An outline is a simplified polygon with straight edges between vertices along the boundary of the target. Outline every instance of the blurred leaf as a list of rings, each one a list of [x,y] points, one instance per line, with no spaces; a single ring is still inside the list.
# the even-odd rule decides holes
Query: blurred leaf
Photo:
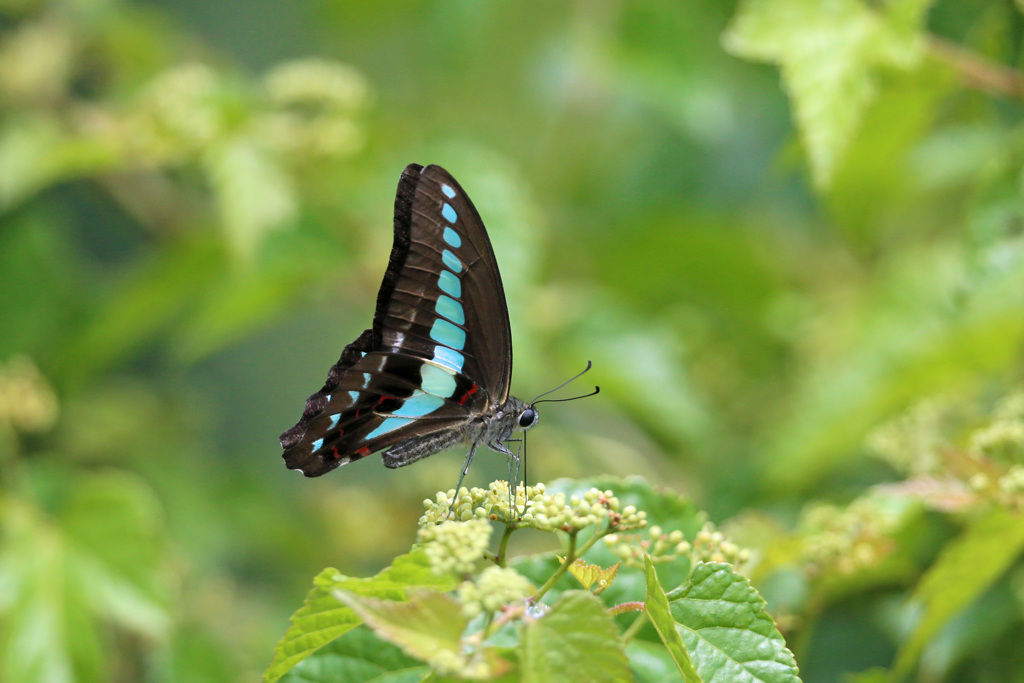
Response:
[[[881,12],[858,0],[832,0],[810,3],[800,0],[748,0],[743,3],[724,38],[727,49],[740,56],[777,63],[793,103],[802,138],[810,158],[813,176],[818,187],[829,186],[838,161],[842,158],[866,108],[876,95],[879,67],[913,68],[923,56],[924,41],[918,33],[931,0],[892,0]]]
[[[626,646],[625,650],[630,662],[630,667],[636,683],[663,683],[678,680],[679,674],[675,664],[665,646],[660,642],[652,642],[633,638]]]
[[[523,631],[522,680],[528,683],[546,681],[571,680],[591,681],[595,683],[628,680],[629,674],[628,664],[617,627],[599,599],[585,591],[565,591],[544,616],[527,624]]]
[[[84,330],[68,343],[60,367],[63,376],[81,381],[136,352],[145,342],[162,332],[192,304],[223,265],[223,254],[214,243],[192,242],[152,255],[148,261],[136,267],[136,273],[123,277],[119,287],[97,306],[98,311]]]
[[[205,165],[215,189],[222,224],[232,253],[247,262],[269,232],[283,227],[296,218],[297,200],[291,179],[269,154],[252,141],[242,138],[236,138],[209,150],[205,157]]]
[[[869,320],[859,321],[856,347],[835,357],[804,378],[786,417],[771,425],[771,441],[760,456],[766,490],[779,487],[783,490],[810,485],[840,460],[853,454],[870,428],[908,404],[913,398],[969,386],[981,376],[998,371],[1016,358],[1024,336],[1024,317],[1018,315],[1024,303],[1024,250],[1018,247],[1008,264],[975,281],[954,305],[951,300],[962,280],[962,251],[941,249],[904,256],[870,304]]]
[[[65,133],[58,122],[42,115],[30,119],[10,121],[0,129],[0,212],[7,211],[49,185],[71,178],[105,171],[122,161],[111,142],[100,137],[73,137]]]
[[[1018,514],[1000,509],[995,509],[969,526],[959,538],[947,545],[938,559],[922,578],[911,599],[913,603],[922,604],[924,611],[921,620],[914,632],[901,648],[894,667],[894,677],[901,678],[909,674],[916,663],[922,649],[949,620],[989,588],[1024,552],[1024,519]]]
[[[302,607],[292,616],[292,624],[275,649],[273,661],[264,675],[265,683],[273,683],[316,650],[362,623],[362,619],[349,607],[341,604],[333,594],[334,590],[344,590],[357,595],[400,601],[408,599],[408,588],[425,587],[451,591],[457,583],[449,577],[440,577],[433,573],[421,549],[396,558],[392,565],[371,578],[350,578],[333,569],[325,569],[314,580],[314,587],[307,596]]]
[[[298,664],[280,679],[284,683],[334,683],[340,681],[372,681],[376,683],[417,683],[430,671],[427,665],[407,655],[398,647],[380,638],[367,627],[358,627],[335,639]]]
[[[766,604],[745,578],[734,572],[730,565],[719,563],[702,563],[695,568],[688,584],[668,593],[672,617],[695,666],[703,680],[745,680],[770,682],[799,681],[796,662],[766,609]]]
[[[681,359],[687,344],[668,326],[637,315],[627,307],[591,292],[584,307],[575,312],[578,319],[572,333],[572,345],[593,361],[602,388],[627,407],[652,431],[663,434],[674,442],[694,442],[713,428],[715,420]]]
[[[104,680],[118,658],[103,635],[108,625],[145,638],[164,638],[170,622],[167,611],[168,579],[158,507],[147,487],[134,477],[111,473],[79,478],[55,516],[46,515],[29,503],[10,497],[0,500],[4,538],[0,548],[0,584],[6,597],[0,600],[0,671],[4,680],[21,681],[50,680]]]

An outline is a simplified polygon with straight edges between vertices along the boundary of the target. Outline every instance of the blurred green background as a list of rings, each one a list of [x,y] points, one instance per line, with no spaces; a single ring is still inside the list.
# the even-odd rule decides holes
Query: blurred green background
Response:
[[[0,679],[15,681],[243,681],[257,678],[315,574],[326,565],[356,576],[374,572],[413,542],[423,499],[455,484],[463,452],[441,454],[401,471],[386,471],[375,456],[312,481],[284,469],[277,442],[348,342],[369,324],[391,243],[391,215],[397,178],[407,162],[445,166],[469,192],[488,227],[503,274],[516,346],[513,392],[526,399],[555,386],[593,360],[596,367],[577,388],[600,384],[598,398],[546,407],[530,442],[530,481],[597,474],[638,475],[690,496],[720,525],[740,514],[786,534],[813,500],[845,505],[878,484],[922,473],[877,456],[868,435],[922,400],[947,395],[981,415],[1020,380],[1024,309],[1021,93],[1018,77],[1024,22],[1012,2],[828,1],[822,17],[801,2],[441,2],[0,0]],[[814,595],[764,582],[808,682],[890,664],[900,631],[883,615],[959,525],[932,507],[909,546],[917,568]],[[964,648],[932,665],[930,680],[986,680]],[[997,628],[965,639],[976,646],[1020,635],[1019,609],[1011,609]],[[478,486],[506,474],[502,458],[484,452],[466,482]],[[797,551],[774,566],[803,567]],[[889,450],[915,458],[919,444]]]

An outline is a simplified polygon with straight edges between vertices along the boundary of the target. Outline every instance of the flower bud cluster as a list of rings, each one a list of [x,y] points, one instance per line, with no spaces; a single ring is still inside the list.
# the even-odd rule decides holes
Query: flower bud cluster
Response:
[[[180,65],[163,72],[154,78],[134,103],[125,122],[126,140],[140,157],[150,163],[158,164],[181,161],[186,157],[197,155],[225,134],[228,124],[223,98],[226,86],[209,66],[198,63]]]
[[[532,487],[517,486],[513,507],[507,483],[503,481],[492,482],[488,490],[476,488],[460,490],[457,497],[453,491],[439,493],[436,501],[424,501],[426,512],[420,520],[421,525],[434,523],[451,517],[456,520],[487,519],[545,531],[575,532],[586,527],[603,525],[612,530],[628,531],[646,526],[646,513],[639,511],[632,505],[622,508],[618,499],[609,491],[590,490],[582,495],[567,495],[561,492],[548,495],[543,484]]]
[[[458,593],[463,613],[467,618],[472,619],[484,613],[496,613],[507,605],[524,599],[533,594],[535,589],[529,581],[513,569],[494,566],[489,566],[482,571],[475,581],[466,581],[459,586]]]
[[[740,567],[750,560],[750,550],[741,547],[727,538],[710,523],[706,523],[702,529],[697,533],[692,544],[691,556],[694,562],[724,562]]]
[[[969,441],[969,453],[976,459],[988,458],[1000,463],[1004,463],[1018,466],[1024,462],[1024,421],[1017,419],[1010,420],[997,420],[986,427],[973,432]]]
[[[658,526],[652,526],[644,537],[638,534],[616,534],[608,536],[605,540],[611,551],[628,566],[643,567],[643,559],[646,554],[654,562],[670,562],[682,556],[688,556],[693,562],[702,561],[727,562],[738,566],[748,561],[750,557],[749,550],[741,547],[729,540],[709,523],[696,536],[692,543],[685,540],[682,532],[678,530],[666,532]]]
[[[360,73],[347,65],[322,59],[302,59],[283,63],[274,67],[260,83],[249,86],[223,78],[209,66],[199,63],[177,66],[156,76],[129,108],[121,128],[126,132],[122,140],[143,160],[153,165],[193,160],[230,135],[241,134],[261,146],[284,153],[306,156],[347,156],[358,150],[364,142],[362,127],[355,118],[369,100],[369,87]]]
[[[353,117],[365,106],[369,98],[369,86],[361,74],[349,66],[328,60],[312,58],[292,61],[278,66],[265,77],[264,86],[275,109],[262,117],[258,123],[267,140],[282,151],[322,156],[346,156],[358,150],[365,141],[361,127]]]
[[[802,543],[801,555],[811,572],[817,574],[833,572],[843,575],[850,575],[881,562],[892,550],[893,542],[890,536],[896,529],[899,519],[887,513],[887,506],[875,498],[870,497],[857,500],[845,508],[820,503],[806,510],[800,524]]]
[[[470,520],[465,523],[446,521],[439,524],[421,526],[418,533],[418,541],[423,544],[428,561],[433,571],[439,575],[463,575],[471,573],[482,559],[490,543],[491,525],[487,520]]]
[[[904,413],[880,426],[870,433],[866,441],[869,450],[896,469],[911,476],[933,474],[941,470],[943,465],[943,450],[947,449],[954,430],[965,421],[967,409],[962,402],[953,397],[933,397],[919,402]]]
[[[58,403],[54,391],[35,365],[27,356],[17,356],[0,365],[0,424],[5,423],[12,428],[27,431],[43,431],[50,428],[56,420],[58,411]]]

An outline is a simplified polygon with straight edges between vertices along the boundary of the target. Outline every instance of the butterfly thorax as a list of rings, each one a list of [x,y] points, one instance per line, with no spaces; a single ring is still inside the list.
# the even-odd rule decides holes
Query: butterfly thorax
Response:
[[[510,395],[505,403],[490,412],[484,414],[470,422],[467,428],[466,440],[472,443],[482,443],[494,448],[494,445],[508,441],[514,432],[527,430],[536,424],[540,418],[537,411],[528,404]]]

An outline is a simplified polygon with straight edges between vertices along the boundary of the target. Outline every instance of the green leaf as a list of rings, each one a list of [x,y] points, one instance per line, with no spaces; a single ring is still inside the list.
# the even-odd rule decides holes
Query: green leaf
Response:
[[[717,680],[775,683],[799,681],[797,665],[766,609],[765,601],[744,577],[734,572],[730,565],[721,563],[702,563],[695,568],[688,586],[675,593],[669,607],[680,635],[702,680],[708,681]]]
[[[911,600],[924,606],[924,614],[916,629],[900,650],[894,668],[897,678],[909,674],[922,650],[943,626],[999,579],[1024,550],[1024,517],[1001,509],[996,509],[974,523],[958,538],[946,547],[936,562],[923,577]]]
[[[859,336],[847,351],[812,369],[794,396],[786,418],[773,423],[771,437],[760,455],[765,490],[790,489],[811,484],[841,458],[850,456],[870,429],[917,398],[941,392],[950,392],[974,386],[979,377],[998,374],[1018,357],[1024,334],[1024,316],[1019,315],[1024,302],[1024,252],[1016,248],[999,254],[1001,266],[985,277],[965,282],[962,266],[965,254],[958,249],[928,247],[905,253],[890,269],[889,280],[878,287],[860,320],[833,319],[831,324],[857,327]],[[949,299],[959,292],[962,296],[953,307]]]
[[[319,648],[358,626],[363,621],[350,607],[339,602],[333,594],[334,590],[343,590],[356,595],[403,601],[408,599],[408,588],[429,587],[444,591],[454,589],[456,583],[451,577],[434,575],[421,548],[395,559],[389,568],[384,569],[374,577],[365,579],[348,577],[332,568],[324,569],[314,580],[314,587],[307,596],[302,607],[291,617],[292,624],[276,647],[273,660],[263,677],[267,683],[276,681],[297,664]]]
[[[266,151],[248,139],[236,138],[214,148],[205,156],[205,166],[216,193],[219,211],[228,243],[234,254],[244,260],[249,260],[268,232],[282,227],[294,219],[297,212],[297,201],[291,179]]]
[[[184,242],[135,263],[135,272],[114,279],[110,283],[112,290],[106,299],[95,304],[96,311],[91,320],[68,341],[64,352],[58,360],[58,373],[68,380],[81,381],[124,359],[148,341],[166,331],[205,289],[224,266],[223,252],[218,245],[197,239]]]
[[[0,130],[0,210],[8,210],[49,186],[71,178],[93,174],[106,170],[121,162],[120,151],[112,139],[105,139],[100,136],[76,136],[68,134],[55,118],[43,116],[12,120]]]
[[[374,632],[361,625],[329,643],[301,662],[281,678],[281,683],[333,683],[337,681],[372,681],[376,683],[417,683],[429,670],[428,666],[404,653],[399,647],[378,637]]]
[[[611,616],[607,613],[599,599],[585,591],[565,591],[546,615],[527,624],[523,631],[522,680],[528,683],[575,680],[597,683],[629,680],[628,664],[618,630]]]
[[[598,583],[595,594],[601,594],[614,580],[620,566],[622,562],[617,562],[610,567],[604,568],[599,565],[588,563],[581,558],[577,558],[568,568],[569,573],[580,582],[585,589],[589,590],[593,584]]]
[[[919,29],[931,0],[898,0],[888,3],[882,12],[859,0],[824,0],[820,2],[801,0],[747,0],[741,6],[724,38],[725,47],[738,56],[778,63],[784,84],[792,100],[801,137],[809,155],[814,181],[821,187],[827,187],[862,118],[863,113],[876,96],[880,67],[911,69],[919,63],[924,52],[924,41]]]
[[[341,601],[350,606],[377,635],[401,647],[406,653],[431,664],[433,670],[446,674],[472,679],[488,679],[509,670],[509,664],[497,657],[491,648],[468,648],[462,639],[469,620],[461,614],[461,605],[452,597],[442,592],[423,590],[411,591],[407,603],[360,596],[339,589],[335,594]]]
[[[626,646],[626,652],[630,665],[636,683],[665,683],[669,681],[675,681],[679,679],[679,673],[674,660],[662,643],[645,640],[633,639]]]
[[[645,604],[645,612],[659,635],[683,680],[689,683],[700,683],[702,679],[694,667],[670,610],[669,602],[659,582],[652,560],[645,555],[645,570],[647,582],[647,590]]]
[[[59,509],[43,511],[32,501],[0,497],[0,679],[14,681],[59,680],[105,680],[118,658],[105,635],[113,629],[151,640],[165,637],[170,622],[167,607],[169,587],[159,508],[149,488],[138,478],[117,473],[104,473],[73,479]]]

